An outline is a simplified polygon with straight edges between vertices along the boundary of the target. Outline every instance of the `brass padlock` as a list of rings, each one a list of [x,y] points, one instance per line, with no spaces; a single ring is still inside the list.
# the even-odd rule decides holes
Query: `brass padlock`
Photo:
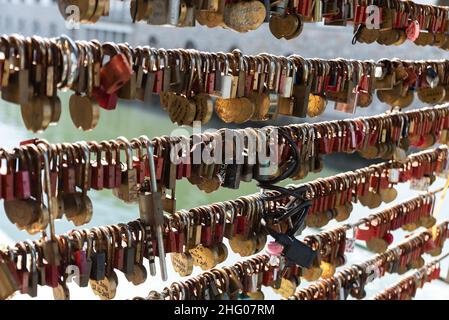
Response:
[[[124,148],[126,152],[126,165],[121,172],[121,183],[119,188],[113,189],[113,194],[120,199],[127,203],[133,203],[138,202],[138,193],[137,174],[137,170],[133,166],[133,162],[132,149],[131,145],[127,139],[123,137],[119,137],[117,140],[120,147]]]

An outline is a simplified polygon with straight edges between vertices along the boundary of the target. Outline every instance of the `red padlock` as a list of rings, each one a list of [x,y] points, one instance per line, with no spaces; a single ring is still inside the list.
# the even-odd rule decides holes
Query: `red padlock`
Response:
[[[95,162],[91,163],[91,168],[90,172],[91,176],[90,180],[91,182],[91,187],[96,190],[101,190],[103,189],[104,179],[104,169],[102,161],[102,155],[101,153],[102,149],[100,145],[94,142],[93,146],[93,150],[96,151],[96,158]]]
[[[275,269],[274,271],[275,267],[270,265],[268,269],[264,269],[262,284],[265,286],[270,286],[272,283],[274,279],[274,275]]]
[[[46,285],[52,288],[56,288],[59,284],[60,273],[59,272],[59,267],[55,265],[49,264],[44,264],[45,272]]]
[[[162,89],[164,78],[164,74],[163,70],[158,68],[158,70],[154,72],[155,79],[154,83],[154,87],[152,88],[152,92],[158,94],[162,91]]]
[[[336,204],[336,194],[334,190],[332,190],[329,196],[328,207],[327,209],[330,209],[335,208]]]
[[[109,94],[103,89],[99,87],[100,88],[94,88],[92,92],[93,97],[95,98],[99,106],[104,109],[109,110],[113,110],[116,108],[118,101],[118,95],[114,92],[110,94]]]
[[[133,156],[133,168],[136,169],[136,173],[137,183],[141,184],[144,180],[146,175],[146,170],[145,166],[148,162],[144,156],[143,155],[142,149],[142,145],[139,139],[132,139],[131,141],[133,149],[137,149],[137,156]]]
[[[184,162],[183,163],[183,167],[184,165],[183,172],[183,177],[188,178],[192,177],[191,176],[191,163],[189,158]]]
[[[434,278],[435,280],[439,279],[441,271],[441,268],[439,264],[435,267],[434,272]]]
[[[365,24],[366,20],[366,6],[362,5],[357,5],[355,6],[354,21],[354,25],[363,24]]]
[[[177,180],[181,180],[184,176],[184,165],[181,160],[176,166],[176,178]]]
[[[235,231],[236,229],[236,234],[243,234],[245,229],[246,229],[246,223],[247,225],[246,217],[243,215],[238,215],[236,219],[237,220],[236,223],[237,223],[236,226]]]
[[[27,268],[27,253],[25,247],[22,245],[17,244],[16,247],[20,256],[21,260],[20,261],[20,269],[17,270],[18,277],[19,283],[18,282],[20,293],[25,294],[29,293],[28,292],[29,283],[30,277],[30,273],[28,269]]]
[[[377,192],[379,189],[380,184],[381,180],[381,178],[379,174],[379,172],[375,172],[370,178],[370,187]]]
[[[185,239],[185,235],[183,231],[181,230],[179,230],[175,233],[176,237],[176,245],[177,253],[183,253],[184,251]]]
[[[212,233],[212,227],[211,225],[213,217],[211,212],[209,215],[207,212],[203,211],[202,223],[201,234],[201,242],[204,246],[208,247],[212,245],[213,236]]]
[[[25,154],[24,150],[20,148],[16,148],[18,159],[19,165],[18,170],[14,174],[14,183],[15,199],[26,199],[30,198],[31,194],[30,179],[30,173],[27,160]]]
[[[219,244],[217,243],[222,243],[224,236],[224,225],[225,221],[221,221],[215,225],[214,239],[214,243]]]
[[[427,252],[434,250],[437,246],[436,241],[430,237],[426,243],[425,243],[424,247],[424,251]]]
[[[167,252],[178,252],[177,241],[177,235],[178,231],[170,226],[169,226],[167,230],[167,239],[168,245],[166,246],[167,250]]]
[[[392,233],[388,232],[384,235],[383,239],[388,243],[386,244],[391,245],[393,242],[394,238]]]
[[[123,270],[124,262],[124,247],[121,246],[121,244],[119,244],[118,247],[115,247],[114,262],[114,268],[118,269],[119,270]]]
[[[40,194],[40,188],[42,187],[41,180],[41,163],[40,159],[41,155],[35,144],[27,144],[25,148],[24,153],[28,163],[28,168],[30,175],[30,187],[31,197],[38,198]],[[52,187],[52,191],[56,192],[56,185],[58,176],[57,174],[55,178],[52,174],[53,169],[57,170],[57,164],[54,160],[50,173],[50,178]]]
[[[74,164],[73,152],[72,147],[68,144],[63,144],[63,147],[67,148],[66,154],[67,158],[64,160],[61,154],[60,159],[61,163],[60,166],[62,169],[62,184],[64,192],[69,193],[74,193],[76,190],[76,172]]]
[[[207,85],[206,92],[207,93],[212,95],[215,89],[215,71],[213,70],[208,70],[206,85]],[[246,88],[249,88],[252,84],[252,77],[249,75],[247,75],[246,80],[247,85]]]
[[[82,250],[76,250],[73,255],[75,260],[75,263],[79,270],[80,274],[80,276],[83,275],[87,274],[88,270],[88,266],[87,259],[86,251]]]
[[[102,45],[103,54],[108,55],[111,57],[109,61],[101,67],[100,72],[100,82],[101,86],[106,93],[110,95],[117,92],[123,85],[129,81],[132,75],[132,69],[130,63],[127,59],[125,55],[121,53],[119,48],[115,43],[107,42]]]
[[[379,233],[379,229],[380,229],[379,225],[375,226],[371,223],[367,223],[357,227],[355,237],[359,240],[365,240],[365,241],[369,240],[374,237],[377,237]]]
[[[159,140],[159,143],[155,145],[155,151],[154,160],[155,164],[156,178],[157,180],[161,180],[164,169],[165,162],[163,157],[162,154],[162,146]],[[147,172],[149,173],[149,166]],[[146,175],[149,176],[149,174]]]
[[[121,151],[119,143],[113,142],[113,146],[115,150],[115,165],[114,163],[115,169],[115,188],[119,188],[121,184],[122,174],[122,168],[125,166],[122,163],[120,159],[120,153]]]

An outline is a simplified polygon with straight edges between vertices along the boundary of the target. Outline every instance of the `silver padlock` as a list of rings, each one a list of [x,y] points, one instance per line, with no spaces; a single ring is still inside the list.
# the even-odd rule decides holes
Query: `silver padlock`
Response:
[[[180,11],[181,5],[181,1],[179,0],[169,0],[168,3],[168,24],[175,26],[177,26],[179,22]]]
[[[229,99],[232,97],[233,81],[234,76],[230,74],[229,73],[229,61],[225,54],[219,53],[221,54],[219,54],[223,61],[222,62],[223,69],[218,73],[218,78],[216,78],[216,82],[219,83],[219,90],[214,92],[214,96],[216,96],[223,99]]]
[[[161,274],[163,281],[167,281],[167,272],[165,256],[165,252],[162,229],[164,221],[163,217],[162,202],[161,200],[162,196],[160,192],[158,192],[155,169],[154,165],[153,148],[150,140],[146,136],[142,136],[139,138],[145,146],[146,146],[150,172],[150,191],[141,189],[139,193],[139,203],[140,219],[144,222],[145,226],[147,242],[147,250],[151,250],[150,247],[152,243],[153,232],[155,233],[158,251],[158,255],[160,264]],[[150,258],[150,272],[153,276],[154,270],[154,266]],[[152,252],[148,252],[149,259]]]
[[[282,97],[286,98],[290,98],[292,96],[293,88],[293,80],[296,75],[296,65],[292,64],[290,60],[287,60],[286,71],[286,75],[283,82],[282,87],[281,89],[280,87],[280,92],[282,93]]]

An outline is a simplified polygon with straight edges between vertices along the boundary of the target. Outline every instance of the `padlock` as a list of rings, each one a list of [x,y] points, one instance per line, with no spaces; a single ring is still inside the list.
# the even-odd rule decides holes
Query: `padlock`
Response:
[[[154,78],[154,82],[152,87],[150,87],[151,82],[147,84],[148,89],[150,89],[151,93],[160,94],[162,91],[164,86],[165,80],[164,78],[165,74],[164,70],[166,66],[165,63],[166,62],[164,56],[163,56],[158,53],[157,53],[155,65],[153,71]],[[149,101],[146,98],[145,101]],[[166,80],[169,81],[169,79]]]
[[[19,289],[19,279],[14,277],[12,272],[15,272],[17,275],[16,266],[12,262],[8,261],[8,257],[4,257],[0,253],[0,299],[2,300],[6,299],[12,295]],[[7,266],[10,264],[13,265],[11,269]]]
[[[168,11],[169,1],[161,0],[151,0],[151,6],[152,8],[150,16],[148,20],[148,24],[157,25],[163,25],[168,23]]]
[[[119,98],[123,99],[132,100],[136,99],[136,84],[137,76],[136,72],[132,68],[132,73],[128,81],[118,90],[117,94]],[[127,58],[127,61],[130,61],[131,65],[135,68],[135,61],[134,52],[131,47],[127,44],[118,44],[119,48],[120,48]]]
[[[25,294],[29,293],[28,292],[29,284],[29,279],[30,273],[28,269],[28,263],[27,252],[25,248],[24,244],[18,244],[20,243],[16,244],[16,248],[21,259],[20,260],[20,269],[17,270],[19,282],[19,287],[20,293]]]
[[[83,231],[75,231],[75,236],[80,240],[84,240],[80,242],[80,246],[77,251],[74,252],[75,263],[76,263],[78,267],[80,272],[79,285],[81,287],[87,287],[91,275],[92,269],[92,264],[93,264],[91,255],[93,248],[93,236],[85,230]],[[84,250],[84,242],[85,240],[86,244],[86,249]],[[81,235],[82,232],[85,235]]]
[[[427,83],[428,83],[431,88],[435,88],[438,84],[439,82],[439,78],[438,74],[434,68],[430,65],[429,64],[426,68],[425,72],[426,78],[425,78]]]
[[[101,240],[97,238],[94,242],[95,242],[95,251],[92,251],[91,255],[92,265],[90,276],[91,281],[92,280],[100,281],[105,278],[106,266],[106,254],[103,249],[102,250],[99,246],[99,242],[103,240]]]
[[[13,64],[15,68],[9,70],[9,75],[6,87],[1,89],[2,99],[17,104],[26,103],[31,98],[33,91],[29,81],[29,76],[30,70],[27,64],[29,52],[28,53],[29,48],[23,43],[24,37],[15,35],[8,37],[9,46],[8,50],[14,50],[15,54],[9,56],[9,61],[5,64],[4,68],[9,67]],[[17,58],[18,55],[19,66],[16,66],[13,59]]]
[[[59,158],[60,163],[59,165],[62,172],[62,188],[65,193],[74,193],[76,190],[76,174],[74,156],[75,152],[73,146],[69,144],[61,144],[65,149],[66,158],[65,161],[62,155]]]
[[[137,179],[137,183],[140,184],[142,183],[145,177],[146,170],[145,166],[147,162],[143,156],[141,142],[137,139],[132,139],[131,141],[133,148],[137,150],[137,156],[133,156],[133,168],[136,169]]]
[[[138,201],[138,195],[137,170],[133,167],[132,156],[132,149],[131,145],[127,139],[123,137],[119,137],[117,140],[120,146],[125,149],[126,153],[126,157],[127,163],[125,170],[121,170],[121,182],[120,187],[113,190],[113,194],[120,199],[127,203],[132,203]]]
[[[234,77],[230,72],[229,60],[225,54],[219,54],[222,59],[222,64],[221,62],[222,71],[219,65],[216,69],[215,84],[215,91],[210,95],[223,99],[228,99],[232,98],[233,87]]]
[[[114,93],[108,94],[103,88],[99,87],[95,87],[97,88],[94,88],[92,94],[93,96],[96,100],[99,106],[107,110],[113,110],[116,108],[118,101],[118,97],[117,93],[113,92]]]
[[[162,279],[165,281],[167,278],[167,271],[166,267],[164,241],[162,230],[163,224],[162,195],[158,190],[154,162],[153,151],[153,147],[150,140],[146,136],[141,136],[140,139],[146,147],[147,159],[149,163],[150,175],[150,180],[146,179],[142,184],[139,194],[139,208],[140,216],[146,227],[147,243],[151,243],[153,239],[151,239],[150,232],[151,230],[156,238],[157,246],[157,250],[159,258]],[[155,266],[150,264],[150,271]],[[149,246],[147,244],[147,250],[151,250]]]
[[[9,84],[10,76],[11,72],[11,68],[10,53],[11,53],[9,41],[9,37],[5,35],[4,35],[0,37],[0,47],[4,55],[4,57],[2,61],[1,60],[0,71],[0,81],[0,88],[6,88]],[[3,89],[2,91],[2,99],[3,97]]]
[[[132,75],[132,69],[130,63],[124,54],[120,52],[119,48],[116,44],[109,42],[105,42],[102,47],[104,55],[109,55],[110,59],[107,63],[102,66],[100,70],[100,83],[106,94],[110,95],[117,92],[125,83],[129,81]]]
[[[112,189],[116,187],[115,182],[115,176],[116,168],[115,163],[113,157],[113,152],[111,144],[105,141],[101,142],[102,147],[105,151],[105,162],[103,168],[104,173],[103,174],[104,181],[103,182],[103,186],[108,189]]]
[[[123,263],[121,271],[122,270],[125,274],[132,274],[134,271],[136,255],[136,248],[133,242],[133,237],[131,232],[128,226],[124,224],[119,224],[118,226],[120,227],[125,236],[126,247],[124,247]]]
[[[94,143],[93,146],[93,151],[96,151],[96,159],[94,163],[91,163],[90,170],[90,175],[91,187],[96,190],[101,190],[103,189],[104,181],[104,167],[102,161],[102,152],[101,154],[102,148],[100,144]]]
[[[36,252],[34,248],[34,245],[33,245],[29,240],[25,241],[25,246],[30,256],[30,266],[29,275],[28,288],[27,293],[32,297],[37,297],[38,281],[39,275],[36,267],[37,261],[36,262],[37,258]]]
[[[315,257],[317,253],[311,248],[302,242],[293,237],[291,237],[285,234],[281,234],[276,232],[269,232],[275,238],[276,242],[280,243],[284,247],[283,254],[287,260],[305,268],[310,268]]]
[[[2,198],[6,200],[14,200],[15,198],[14,185],[14,177],[15,161],[14,157],[9,154],[10,153],[4,151],[3,156],[6,160],[6,172],[2,174],[1,175],[1,184]]]
[[[16,199],[26,199],[30,198],[31,194],[30,179],[30,174],[28,165],[27,160],[25,156],[24,150],[20,148],[16,148],[19,163],[18,170],[14,174],[14,193]]]

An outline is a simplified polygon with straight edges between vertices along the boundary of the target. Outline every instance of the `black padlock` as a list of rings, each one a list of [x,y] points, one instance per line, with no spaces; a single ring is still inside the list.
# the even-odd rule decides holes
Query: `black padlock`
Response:
[[[284,248],[282,255],[286,258],[288,262],[297,264],[302,267],[309,268],[312,266],[312,263],[317,253],[310,247],[295,238],[285,234],[273,232],[270,232],[270,235],[274,237],[277,242],[281,244]]]
[[[226,169],[223,187],[234,189],[239,189],[239,187],[241,179],[242,170],[243,166],[240,164],[227,164]]]
[[[25,245],[31,256],[31,261],[29,277],[28,286],[28,293],[31,297],[35,297],[37,296],[37,292],[39,281],[39,273],[36,267],[36,263],[37,257],[36,252],[32,243],[26,240]]]
[[[124,249],[123,264],[123,269],[122,271],[126,274],[130,274],[134,272],[135,261],[136,255],[136,250],[135,246],[133,242],[133,238],[130,230],[127,225],[123,224],[119,224],[119,225],[125,233],[126,235],[126,241],[127,245]]]
[[[101,251],[99,252],[94,252],[92,255],[92,267],[90,277],[90,279],[100,281],[98,280],[103,280],[105,277],[105,268],[106,256],[105,252]]]

